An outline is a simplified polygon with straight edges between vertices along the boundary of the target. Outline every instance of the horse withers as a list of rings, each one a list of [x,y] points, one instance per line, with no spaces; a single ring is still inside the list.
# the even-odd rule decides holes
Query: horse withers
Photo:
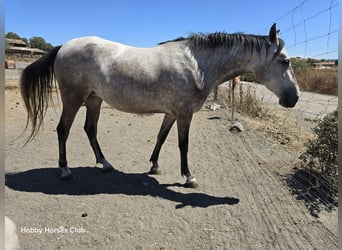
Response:
[[[199,184],[189,170],[187,157],[189,140],[189,128],[194,113],[199,111],[212,89],[224,82],[245,72],[254,72],[258,80],[278,96],[280,105],[288,108],[295,106],[299,96],[299,89],[283,41],[279,39],[275,23],[271,28],[268,36],[219,33],[204,34],[200,33],[161,43],[152,48],[139,48],[105,40],[97,37],[85,37],[74,39],[61,46],[56,47],[23,70],[20,83],[21,93],[28,113],[26,129],[30,120],[33,127],[28,142],[34,138],[42,124],[46,110],[50,104],[54,77],[58,83],[63,109],[57,129],[59,146],[59,166],[62,171],[62,179],[69,179],[72,175],[66,159],[66,143],[74,117],[83,103],[87,108],[84,128],[96,157],[96,163],[106,171],[113,170],[112,165],[105,159],[97,140],[97,124],[103,99],[114,108],[126,112],[142,114],[147,113],[161,113],[165,114],[150,161],[152,161],[151,174],[161,173],[158,161],[160,150],[173,124],[177,123],[181,165],[181,175],[186,177],[186,186],[195,187]]]

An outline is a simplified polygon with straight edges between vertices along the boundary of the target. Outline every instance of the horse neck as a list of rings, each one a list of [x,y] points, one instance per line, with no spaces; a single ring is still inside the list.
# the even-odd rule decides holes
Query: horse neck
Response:
[[[194,53],[196,59],[197,59],[199,67],[203,70],[205,81],[210,85],[210,89],[214,85],[218,85],[231,79],[236,76],[240,75],[243,73],[254,71],[257,69],[260,59],[261,53],[266,54],[261,51],[249,50],[242,46],[237,46],[233,48],[224,48],[224,47],[213,49],[201,49]]]

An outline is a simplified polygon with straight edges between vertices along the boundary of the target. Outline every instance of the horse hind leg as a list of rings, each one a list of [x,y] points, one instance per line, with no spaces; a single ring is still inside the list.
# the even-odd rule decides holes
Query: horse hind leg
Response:
[[[87,110],[86,115],[86,119],[84,127],[84,129],[88,137],[90,143],[95,155],[96,159],[96,165],[97,167],[101,167],[104,172],[108,172],[113,170],[114,169],[112,165],[106,160],[102,152],[97,139],[97,126],[99,118],[100,112],[100,108],[102,103],[102,99],[93,94],[90,94],[86,99],[84,103],[85,103]]]
[[[59,166],[61,169],[62,173],[61,178],[67,180],[72,178],[72,174],[70,169],[68,167],[66,156],[66,142],[68,138],[71,126],[77,113],[83,102],[83,100],[74,99],[73,103],[68,101],[63,100],[63,109],[62,113],[57,129],[59,148]]]

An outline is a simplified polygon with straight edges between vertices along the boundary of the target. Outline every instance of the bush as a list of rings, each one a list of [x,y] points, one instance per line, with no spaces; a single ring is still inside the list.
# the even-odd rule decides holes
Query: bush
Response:
[[[315,182],[322,185],[328,185],[329,189],[334,193],[337,193],[338,185],[338,142],[337,127],[338,113],[339,112],[335,111],[325,116],[322,121],[316,121],[318,124],[313,130],[316,136],[314,139],[308,141],[306,145],[306,151],[299,157],[302,161],[302,167],[310,168],[308,169],[311,171],[315,172],[321,176],[317,176],[317,180]]]
[[[235,112],[236,112],[250,116],[250,117],[265,118],[269,117],[268,113],[269,111],[268,107],[257,97],[255,86],[251,85],[243,85],[239,84],[234,92],[234,108]],[[228,89],[220,94],[219,100],[223,100],[225,106],[232,107],[231,84]]]

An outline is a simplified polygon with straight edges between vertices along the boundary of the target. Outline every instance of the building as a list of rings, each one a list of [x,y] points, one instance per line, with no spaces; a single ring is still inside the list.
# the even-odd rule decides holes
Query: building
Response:
[[[9,57],[13,56],[20,57],[30,56],[31,57],[36,56],[40,56],[45,54],[46,52],[42,50],[35,48],[31,48],[27,47],[26,43],[22,40],[18,39],[11,39],[5,38],[6,46],[5,53],[6,51],[6,56]]]
[[[337,60],[331,60],[327,61],[322,61],[314,63],[313,64],[316,69],[327,69],[334,68],[338,66],[337,64]]]

